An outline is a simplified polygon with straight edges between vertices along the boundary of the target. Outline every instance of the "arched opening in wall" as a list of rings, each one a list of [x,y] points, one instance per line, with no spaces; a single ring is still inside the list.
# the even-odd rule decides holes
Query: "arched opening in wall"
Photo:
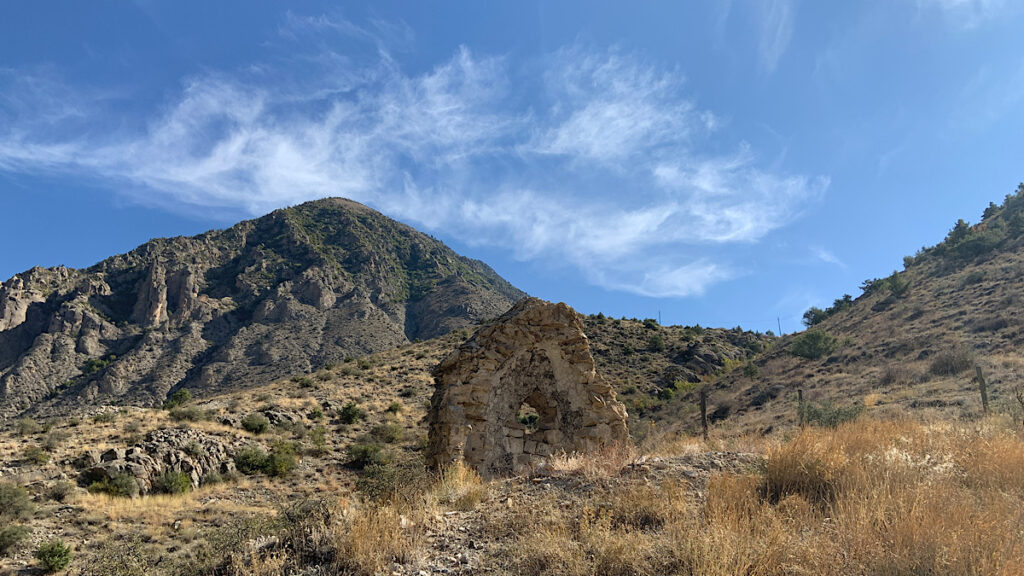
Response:
[[[539,423],[540,415],[538,410],[526,401],[524,401],[521,405],[516,414],[516,420],[525,427],[526,434],[532,433],[536,431]]]

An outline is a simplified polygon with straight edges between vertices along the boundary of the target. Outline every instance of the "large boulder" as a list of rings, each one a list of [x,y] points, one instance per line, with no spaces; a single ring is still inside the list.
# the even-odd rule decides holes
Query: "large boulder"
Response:
[[[460,459],[487,476],[517,473],[536,469],[555,453],[589,452],[627,441],[626,412],[610,386],[598,376],[583,327],[577,313],[564,303],[554,304],[526,297],[490,326],[482,328],[435,369],[435,388],[429,418],[428,463],[437,466]],[[537,413],[532,422],[521,423],[523,407]]]

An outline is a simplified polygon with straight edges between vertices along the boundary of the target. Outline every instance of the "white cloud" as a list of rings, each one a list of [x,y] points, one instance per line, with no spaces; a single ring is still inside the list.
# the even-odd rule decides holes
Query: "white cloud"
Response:
[[[846,264],[839,259],[834,253],[826,249],[819,247],[813,247],[811,250],[815,257],[822,262],[834,265],[842,268],[846,268]]]
[[[277,87],[271,64],[258,63],[249,77],[210,73],[187,80],[179,94],[135,131],[64,130],[58,137],[39,138],[28,120],[55,114],[53,99],[33,99],[30,89],[18,91],[21,109],[0,132],[0,169],[8,172],[63,173],[93,179],[141,202],[186,209],[224,208],[254,215],[312,198],[340,195],[371,204],[386,213],[467,242],[503,247],[519,258],[571,265],[593,284],[648,296],[675,297],[698,295],[713,284],[737,275],[731,265],[709,258],[708,246],[755,241],[790,222],[829,185],[827,178],[782,174],[764,169],[746,144],[738,142],[732,155],[710,155],[700,152],[721,122],[713,111],[701,109],[683,93],[683,75],[643,62],[633,55],[573,47],[558,51],[546,60],[548,72],[539,86],[520,87],[504,58],[480,57],[463,47],[449,60],[418,76],[405,74],[388,53],[380,52],[371,60],[356,64],[320,45],[312,60],[333,73],[306,77],[301,91]],[[378,34],[335,19],[291,19],[281,33],[292,41],[327,30],[383,46]],[[94,120],[114,117],[105,100],[69,98],[61,103]],[[534,99],[525,99],[522,91],[540,91]]]
[[[780,60],[786,51],[792,38],[796,8],[792,0],[767,0],[760,4],[762,11],[760,21],[759,62],[762,71],[771,75],[776,69]]]
[[[916,0],[918,10],[940,10],[947,20],[956,26],[968,29],[975,28],[984,23],[991,20],[1009,8],[1011,4],[1003,0]]]

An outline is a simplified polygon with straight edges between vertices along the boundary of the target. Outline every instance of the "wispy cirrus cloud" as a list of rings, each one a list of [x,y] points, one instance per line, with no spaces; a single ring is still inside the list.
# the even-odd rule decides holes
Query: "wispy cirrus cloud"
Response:
[[[1012,7],[1014,3],[1004,0],[915,0],[919,10],[939,10],[949,22],[958,27],[969,29],[975,28],[988,21],[992,20]]]
[[[466,242],[502,247],[520,259],[573,265],[590,283],[658,298],[692,296],[740,272],[708,251],[735,242],[755,242],[791,221],[828,187],[828,178],[781,173],[761,167],[755,153],[742,141],[731,144],[732,153],[709,153],[719,125],[717,113],[700,108],[685,92],[682,73],[654,65],[623,51],[570,46],[545,57],[543,78],[531,78],[500,56],[480,56],[465,47],[424,73],[406,74],[386,48],[390,36],[412,37],[400,27],[359,27],[339,18],[288,16],[280,37],[304,46],[317,73],[302,77],[302,91],[274,83],[276,63],[256,63],[244,74],[208,73],[186,79],[164,108],[152,111],[136,130],[96,130],[116,122],[116,107],[100,98],[39,98],[25,85],[0,93],[17,95],[17,102],[0,105],[9,122],[0,131],[0,171],[67,174],[88,178],[139,201],[177,209],[223,208],[251,215],[314,198],[338,195],[368,203],[391,215]],[[357,60],[330,49],[331,33],[372,45],[374,50]],[[90,120],[88,129],[62,121],[57,102]],[[46,116],[55,118],[44,138],[31,124]],[[60,91],[58,83],[42,91]]]
[[[796,7],[793,0],[768,0],[761,3],[759,54],[759,62],[761,71],[770,74],[774,73],[782,57],[788,48],[793,35]]]

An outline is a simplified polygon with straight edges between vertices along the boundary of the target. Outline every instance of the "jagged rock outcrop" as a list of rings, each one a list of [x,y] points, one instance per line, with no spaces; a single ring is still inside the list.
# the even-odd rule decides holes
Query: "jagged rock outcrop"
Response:
[[[143,442],[130,448],[113,448],[105,451],[91,450],[82,455],[75,464],[81,469],[81,483],[86,485],[96,482],[109,481],[122,474],[127,474],[133,477],[138,485],[140,494],[147,494],[157,489],[160,477],[168,470],[184,473],[189,477],[194,489],[216,476],[235,472],[234,457],[235,447],[224,442],[219,438],[194,429],[163,429],[150,432]]]
[[[435,371],[436,388],[429,415],[430,423],[428,461],[435,466],[461,459],[487,476],[521,472],[542,465],[545,458],[559,452],[588,452],[613,444],[627,442],[626,412],[609,385],[597,375],[582,323],[574,310],[564,304],[551,304],[535,298],[525,298],[490,326],[483,328],[440,364]],[[525,404],[537,411],[535,428],[531,429],[519,421],[520,409]]]
[[[45,412],[83,404],[116,403],[150,406],[162,403],[172,389],[189,388],[195,396],[262,384],[334,362],[438,336],[499,314],[524,295],[483,263],[460,256],[441,243],[357,203],[340,199],[325,199],[282,210],[228,229],[195,236],[153,240],[126,254],[115,256],[87,269],[35,268],[0,284],[0,420],[28,411]]]

